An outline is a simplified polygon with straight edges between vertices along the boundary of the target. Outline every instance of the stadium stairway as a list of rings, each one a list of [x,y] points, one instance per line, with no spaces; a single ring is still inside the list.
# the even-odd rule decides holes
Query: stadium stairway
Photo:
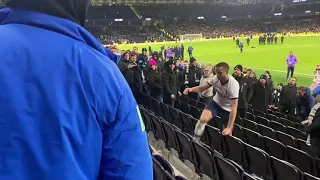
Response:
[[[142,15],[140,15],[140,14],[132,5],[128,5],[130,8],[135,14],[139,19],[142,19]]]

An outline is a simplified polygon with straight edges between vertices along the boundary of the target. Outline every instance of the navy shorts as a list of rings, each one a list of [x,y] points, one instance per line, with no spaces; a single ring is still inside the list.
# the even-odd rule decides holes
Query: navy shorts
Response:
[[[229,120],[229,116],[230,112],[225,110],[218,105],[215,101],[211,101],[205,108],[206,109],[210,111],[211,111],[213,117],[214,117],[215,124],[219,129],[223,130],[227,125]],[[222,119],[216,118],[215,117],[219,116]]]

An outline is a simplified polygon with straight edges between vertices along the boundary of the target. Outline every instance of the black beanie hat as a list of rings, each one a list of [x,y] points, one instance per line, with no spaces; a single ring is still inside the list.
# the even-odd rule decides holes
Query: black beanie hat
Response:
[[[189,63],[190,61],[190,65],[191,64],[197,60],[193,57],[191,57]]]
[[[233,68],[235,69],[233,70],[238,69],[242,72],[243,70],[243,66],[241,65],[237,65]]]

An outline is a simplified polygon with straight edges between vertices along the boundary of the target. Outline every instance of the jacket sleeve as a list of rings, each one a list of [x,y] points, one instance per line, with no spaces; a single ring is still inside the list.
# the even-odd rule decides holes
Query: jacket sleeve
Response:
[[[273,103],[273,98],[272,91],[273,90],[269,89],[269,98],[268,105],[272,105]]]
[[[251,81],[247,80],[248,87],[247,91],[248,90],[247,94],[246,98],[247,96],[247,102],[249,103],[253,95],[253,87]]]
[[[308,96],[308,101],[309,109],[313,109],[312,108],[315,104],[315,98],[311,95]]]
[[[121,72],[123,73],[127,71],[128,69],[128,68],[125,64],[120,61],[118,64],[118,66]]]
[[[312,121],[313,122],[309,125],[305,127],[305,130],[307,134],[309,134],[313,132],[311,131],[319,130],[320,128],[320,111],[318,112],[317,113]]]
[[[169,85],[169,75],[167,73],[163,73],[161,76],[162,80],[163,88],[164,86],[164,90],[167,94],[171,94],[169,95],[173,94],[173,93]]]

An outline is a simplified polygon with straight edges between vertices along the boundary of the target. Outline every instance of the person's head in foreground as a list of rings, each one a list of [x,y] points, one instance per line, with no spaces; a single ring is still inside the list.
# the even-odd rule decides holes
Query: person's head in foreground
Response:
[[[215,68],[216,73],[217,77],[221,82],[226,83],[228,81],[229,77],[229,65],[226,63],[224,62],[220,62],[222,63],[218,63]]]
[[[261,85],[265,86],[268,78],[266,75],[261,75],[259,81]]]
[[[240,77],[242,75],[242,71],[243,69],[242,65],[236,65],[234,68],[234,76],[236,77]]]
[[[131,179],[148,180],[152,179],[153,174],[151,157],[145,130],[136,102],[128,85],[120,70],[127,71],[128,63],[120,60],[118,68],[118,57],[105,47],[83,27],[84,26],[89,0],[8,0],[5,8],[0,9],[0,58],[0,88],[0,180],[80,180]]]
[[[204,73],[204,77],[209,77],[207,76],[213,75],[213,66],[209,65],[205,66],[205,67],[203,71]]]
[[[256,79],[256,75],[255,72],[252,72],[248,74],[248,77],[251,79]]]
[[[292,77],[289,82],[290,87],[291,86],[295,86],[297,81],[298,80],[294,77]]]
[[[289,55],[291,57],[295,54],[292,52],[290,52]]]
[[[190,66],[196,67],[197,65],[197,60],[193,57],[191,57],[190,60]]]
[[[306,93],[307,88],[304,86],[300,86],[299,88],[298,86],[297,92],[298,96],[303,97]]]
[[[278,83],[277,88],[277,89],[281,91],[283,87],[283,83]]]

